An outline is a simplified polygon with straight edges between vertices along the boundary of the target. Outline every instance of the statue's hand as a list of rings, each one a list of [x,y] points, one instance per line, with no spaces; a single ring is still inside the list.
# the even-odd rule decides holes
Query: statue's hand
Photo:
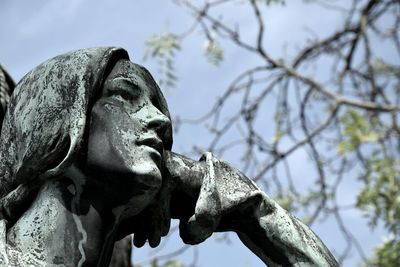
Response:
[[[237,230],[243,223],[243,217],[247,217],[245,213],[252,212],[252,207],[255,203],[259,203],[262,198],[262,192],[250,179],[227,163],[214,158],[210,153],[205,154],[199,162],[194,161],[173,153],[171,153],[169,158],[166,156],[166,165],[172,177],[176,184],[176,188],[173,194],[171,207],[172,217],[180,219],[180,235],[184,242],[190,244],[196,244],[202,242],[206,239],[214,232],[228,230]]]
[[[141,247],[148,241],[150,246],[154,248],[158,246],[162,237],[168,234],[170,226],[171,215],[170,208],[171,192],[173,188],[173,184],[168,176],[163,177],[163,183],[161,189],[150,204],[142,211],[138,214],[121,222],[119,229],[118,240],[129,234],[134,234],[134,245],[137,247]]]
[[[216,159],[208,152],[200,161],[196,161],[166,150],[164,157],[166,169],[163,178],[163,183],[160,191],[153,201],[139,214],[127,220],[121,224],[119,238],[134,232],[134,245],[140,248],[148,240],[151,247],[155,247],[160,243],[160,238],[168,233],[171,217],[180,219],[180,235],[184,242],[190,244],[195,244],[205,241],[214,231],[237,230],[243,222],[247,212],[252,212],[251,206],[262,199],[260,190],[251,180],[227,163]]]

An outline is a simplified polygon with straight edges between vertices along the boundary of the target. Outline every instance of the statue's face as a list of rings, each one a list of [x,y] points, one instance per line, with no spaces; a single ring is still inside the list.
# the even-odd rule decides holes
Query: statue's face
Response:
[[[101,98],[92,106],[88,146],[88,159],[87,163],[88,169],[95,173],[95,177],[108,185],[115,196],[117,204],[126,204],[127,201],[134,202],[134,206],[139,210],[133,212],[139,212],[143,207],[148,205],[160,188],[162,180],[163,164],[163,153],[170,134],[171,123],[166,113],[166,104],[161,93],[150,75],[140,66],[128,61],[119,61],[105,81]]]

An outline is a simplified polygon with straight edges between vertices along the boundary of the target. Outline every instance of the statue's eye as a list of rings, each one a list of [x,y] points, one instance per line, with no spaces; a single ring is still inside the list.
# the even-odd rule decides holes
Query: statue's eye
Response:
[[[118,88],[111,90],[108,94],[117,98],[120,98],[120,100],[125,100],[129,101],[133,100],[134,97],[133,96],[130,92],[126,92],[128,91],[121,89],[116,89]]]
[[[130,80],[123,77],[117,77],[108,82],[106,88],[107,86],[107,95],[117,99],[121,101],[126,100],[124,101],[129,101],[136,100],[140,91],[138,85]]]

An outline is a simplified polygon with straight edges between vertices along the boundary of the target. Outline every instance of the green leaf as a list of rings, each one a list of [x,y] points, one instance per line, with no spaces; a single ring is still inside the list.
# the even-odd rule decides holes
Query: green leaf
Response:
[[[378,141],[380,137],[379,133],[374,130],[372,126],[372,123],[368,122],[362,114],[354,110],[350,109],[340,117],[339,121],[343,127],[342,133],[345,139],[339,143],[336,148],[337,152],[342,156],[355,150],[361,145],[365,143],[369,143]]]
[[[400,160],[394,160],[390,158],[380,158],[376,156],[371,156],[366,163],[367,171],[363,177],[365,184],[357,197],[357,206],[365,211],[365,215],[369,218],[369,223],[372,227],[376,225],[378,221],[382,221],[384,225],[388,230],[396,235],[400,235]]]
[[[224,53],[218,42],[215,40],[209,41],[211,40],[207,40],[204,44],[205,55],[209,62],[214,65],[217,66],[218,66],[223,59],[224,57]]]
[[[145,60],[150,57],[156,59],[160,68],[159,70],[162,76],[159,82],[160,87],[174,87],[177,81],[177,77],[174,73],[175,69],[174,65],[175,59],[175,52],[181,49],[180,43],[180,39],[175,35],[168,32],[160,34],[151,36],[147,39],[146,44],[146,49],[144,57]]]
[[[373,260],[373,264],[377,266],[384,267],[395,267],[400,266],[400,240],[393,237],[385,241],[381,245],[377,247],[375,251],[375,255]]]
[[[174,260],[169,260],[159,267],[183,267],[183,264],[181,263],[182,262],[176,259],[172,259]]]
[[[281,138],[285,136],[285,132],[279,129],[278,129],[274,136],[272,138],[272,142],[276,142],[280,141]]]

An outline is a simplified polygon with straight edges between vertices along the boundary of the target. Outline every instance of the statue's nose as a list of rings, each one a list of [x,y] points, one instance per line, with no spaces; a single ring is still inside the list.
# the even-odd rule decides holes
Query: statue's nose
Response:
[[[150,108],[148,109],[147,120],[147,125],[146,125],[148,129],[152,129],[156,131],[160,137],[162,134],[168,128],[171,123],[169,118],[164,114],[154,107],[155,108]]]

